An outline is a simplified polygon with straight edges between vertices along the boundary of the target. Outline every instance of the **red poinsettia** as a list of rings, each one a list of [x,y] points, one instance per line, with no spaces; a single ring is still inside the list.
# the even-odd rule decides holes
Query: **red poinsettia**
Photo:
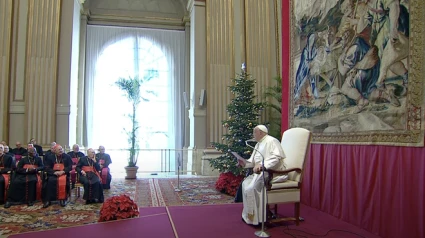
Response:
[[[226,172],[228,173],[221,173],[215,185],[216,189],[224,193],[228,194],[232,196],[235,196],[240,185],[244,177],[243,175],[239,175],[237,176],[230,172]]]
[[[123,219],[137,217],[139,214],[138,206],[129,196],[124,194],[125,195],[114,196],[107,199],[103,204],[100,213],[99,222],[106,221]]]

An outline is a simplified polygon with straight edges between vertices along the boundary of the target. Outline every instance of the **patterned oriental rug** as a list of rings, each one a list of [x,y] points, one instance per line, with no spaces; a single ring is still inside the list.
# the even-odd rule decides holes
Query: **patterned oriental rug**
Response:
[[[233,203],[234,197],[218,192],[215,188],[216,177],[195,177],[193,178],[165,178],[146,178],[134,180],[129,180],[113,178],[110,190],[104,190],[105,200],[113,195],[127,194],[141,207],[149,207],[182,206],[191,205],[224,204]],[[75,197],[75,191],[72,191],[72,195],[67,206],[63,208],[57,203],[53,203],[49,208],[43,210],[41,202],[36,202],[34,206],[19,205],[6,209],[0,206],[0,238],[6,237],[12,234],[58,228],[63,228],[83,225],[97,222],[102,204],[95,204],[85,205],[84,199]],[[176,187],[180,189],[180,193],[175,191]]]

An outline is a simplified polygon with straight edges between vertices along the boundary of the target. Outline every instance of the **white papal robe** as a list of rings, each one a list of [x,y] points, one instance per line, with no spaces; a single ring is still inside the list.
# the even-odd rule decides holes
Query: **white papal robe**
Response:
[[[266,203],[263,202],[264,195],[263,194],[263,189],[265,180],[263,178],[263,173],[255,174],[246,177],[242,184],[243,208],[242,217],[247,224],[257,225],[266,220],[267,213],[265,211],[264,216],[262,218]],[[262,154],[264,157],[264,164],[266,169],[284,170],[286,167],[284,161],[285,155],[280,143],[276,138],[266,135],[257,143],[251,156],[247,161],[244,168],[252,168],[257,164],[261,164],[263,159]],[[275,180],[283,181],[287,179],[287,175],[284,175],[277,178],[272,179]],[[266,171],[264,175],[267,179],[269,175]]]

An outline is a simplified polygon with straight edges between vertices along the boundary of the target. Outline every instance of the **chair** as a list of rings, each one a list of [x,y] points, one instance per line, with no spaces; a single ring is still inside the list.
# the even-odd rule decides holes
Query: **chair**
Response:
[[[281,144],[286,156],[285,161],[287,169],[283,171],[270,170],[266,170],[270,175],[267,184],[267,202],[268,200],[267,208],[274,204],[274,215],[267,216],[267,223],[274,223],[284,221],[295,221],[296,225],[299,225],[300,207],[300,193],[305,159],[308,154],[312,133],[306,129],[300,128],[290,128],[283,133]],[[294,203],[295,205],[294,217],[277,217],[277,204]],[[273,182],[273,176],[274,177],[288,173],[288,179],[283,182]]]
[[[12,171],[8,171],[8,172],[4,174],[0,174],[0,176],[3,176],[4,178],[4,199],[3,197],[5,204],[7,200],[7,194],[10,184],[10,182]],[[0,169],[2,168],[4,167],[0,167]]]
[[[76,178],[75,187],[74,185],[76,199],[80,197],[81,193],[80,195],[80,188],[83,188],[84,190],[84,185],[80,182],[79,181],[80,174],[77,171],[76,173]],[[100,171],[97,172],[100,173]]]
[[[81,188],[85,189],[84,188],[83,184],[79,182],[79,177],[80,175],[77,171],[76,174],[76,179],[75,184],[74,186],[76,199],[80,197],[80,188]]]
[[[17,167],[19,162],[22,158],[22,155],[16,155],[14,156],[15,160],[15,169]]]
[[[80,197],[80,188],[84,186],[79,182],[79,177],[77,171],[75,170],[76,166],[77,165],[80,158],[76,157],[73,158],[71,158],[72,162],[72,168],[70,172],[70,180],[69,178],[70,190],[69,197],[71,197],[71,190],[74,189],[75,189],[75,195],[77,198]],[[74,185],[73,187],[71,186]]]
[[[79,158],[77,157],[73,158],[71,158],[72,162],[72,168],[70,172],[71,182],[74,184],[76,181],[76,173],[77,173],[75,169],[77,164],[78,164]]]

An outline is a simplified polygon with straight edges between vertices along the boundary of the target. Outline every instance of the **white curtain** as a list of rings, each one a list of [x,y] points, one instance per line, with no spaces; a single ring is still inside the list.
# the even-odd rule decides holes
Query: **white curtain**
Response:
[[[184,141],[184,108],[182,97],[185,86],[184,72],[185,54],[185,35],[184,31],[137,28],[101,26],[88,26],[87,31],[85,83],[84,128],[84,144],[89,147],[96,148],[101,144],[111,150],[128,149],[127,137],[124,132],[123,128],[130,128],[130,120],[123,115],[131,113],[131,106],[118,88],[114,83],[119,77],[127,77],[136,74],[135,69],[146,67],[158,70],[158,77],[145,85],[146,89],[156,91],[157,95],[148,102],[142,102],[138,112],[140,148],[161,149],[182,149]],[[156,133],[163,130],[167,133]],[[164,115],[168,115],[165,121]]]

